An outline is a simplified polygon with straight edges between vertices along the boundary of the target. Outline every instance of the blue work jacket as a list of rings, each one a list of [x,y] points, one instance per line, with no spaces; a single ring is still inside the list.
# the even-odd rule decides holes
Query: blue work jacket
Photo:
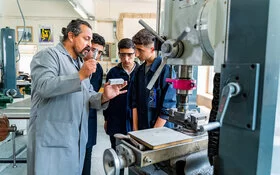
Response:
[[[171,70],[169,65],[165,65],[156,82],[151,90],[147,90],[147,86],[160,64],[162,60],[162,57],[157,57],[151,65],[151,67],[146,74],[145,71],[146,61],[140,66],[135,74],[134,79],[132,83],[133,88],[132,89],[132,99],[131,108],[137,108],[138,118],[138,130],[144,129],[153,128],[156,121],[158,117],[164,119],[168,119],[168,114],[167,109],[176,107],[176,91],[171,84],[167,83],[166,78],[171,78]],[[167,121],[165,125],[167,127],[173,127],[173,124]]]
[[[107,109],[103,111],[104,118],[107,123],[107,134],[111,136],[112,136],[117,133],[128,134],[126,133],[132,130],[132,111],[130,107],[129,109],[128,102],[128,96],[130,89],[131,80],[133,77],[137,68],[139,67],[139,63],[135,62],[135,67],[133,71],[129,74],[123,69],[121,63],[111,69],[108,73],[106,79],[106,81],[113,78],[121,78],[128,82],[128,85],[124,88],[128,90],[128,92],[120,95],[111,100],[110,99],[109,105]]]
[[[89,148],[95,145],[96,145],[97,133],[97,111],[96,109],[90,108],[89,111],[88,128],[88,141],[86,147]],[[98,62],[97,65],[96,72],[92,74],[92,75],[90,79],[90,83],[92,84],[94,91],[98,92],[100,89],[102,85],[103,74],[103,70],[100,64]]]

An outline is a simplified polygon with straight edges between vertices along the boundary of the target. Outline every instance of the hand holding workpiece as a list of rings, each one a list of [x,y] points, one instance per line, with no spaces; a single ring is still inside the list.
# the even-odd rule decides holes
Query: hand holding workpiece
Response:
[[[127,90],[120,90],[122,89],[127,85],[127,81],[123,81],[125,82],[123,84],[115,85],[110,85],[109,82],[105,83],[104,86],[104,93],[102,95],[102,103],[103,103],[110,100],[119,95],[127,92]]]

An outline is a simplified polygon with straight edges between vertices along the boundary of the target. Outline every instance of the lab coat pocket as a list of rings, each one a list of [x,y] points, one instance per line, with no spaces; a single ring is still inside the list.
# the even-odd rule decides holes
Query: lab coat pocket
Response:
[[[43,134],[43,139],[42,146],[49,147],[68,148],[70,145],[71,131],[71,127],[72,123],[70,122],[47,121],[49,120],[45,121],[45,129],[44,127],[45,132]]]

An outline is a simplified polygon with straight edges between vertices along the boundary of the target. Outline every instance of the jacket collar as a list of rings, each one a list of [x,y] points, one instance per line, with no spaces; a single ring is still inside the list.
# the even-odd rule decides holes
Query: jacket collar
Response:
[[[150,71],[155,72],[156,72],[157,69],[161,63],[162,59],[159,55],[158,58],[157,56],[151,65],[150,70]],[[146,61],[144,64],[146,65]]]
[[[58,51],[65,55],[69,57],[70,61],[72,61],[74,64],[73,60],[72,56],[71,56],[64,46],[60,41],[55,47]],[[80,67],[82,66],[83,62],[83,61],[79,56],[78,58],[80,59],[78,59]]]
[[[56,45],[56,49],[58,50],[63,54],[71,57],[71,56],[65,48],[63,44],[60,42]]]
[[[134,69],[139,67],[139,63],[135,61],[134,60],[135,66],[135,68]],[[117,67],[123,69],[122,64],[120,63],[118,63]]]

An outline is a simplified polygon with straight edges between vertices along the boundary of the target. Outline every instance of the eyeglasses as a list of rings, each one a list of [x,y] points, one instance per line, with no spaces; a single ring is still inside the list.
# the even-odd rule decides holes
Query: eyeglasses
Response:
[[[103,54],[103,51],[101,50],[96,49],[98,48],[91,48],[91,49],[94,53],[97,52],[98,52],[99,55]]]
[[[135,53],[134,52],[132,53],[119,53],[119,57],[121,58],[125,58],[126,56],[131,57],[133,57],[131,56]]]

